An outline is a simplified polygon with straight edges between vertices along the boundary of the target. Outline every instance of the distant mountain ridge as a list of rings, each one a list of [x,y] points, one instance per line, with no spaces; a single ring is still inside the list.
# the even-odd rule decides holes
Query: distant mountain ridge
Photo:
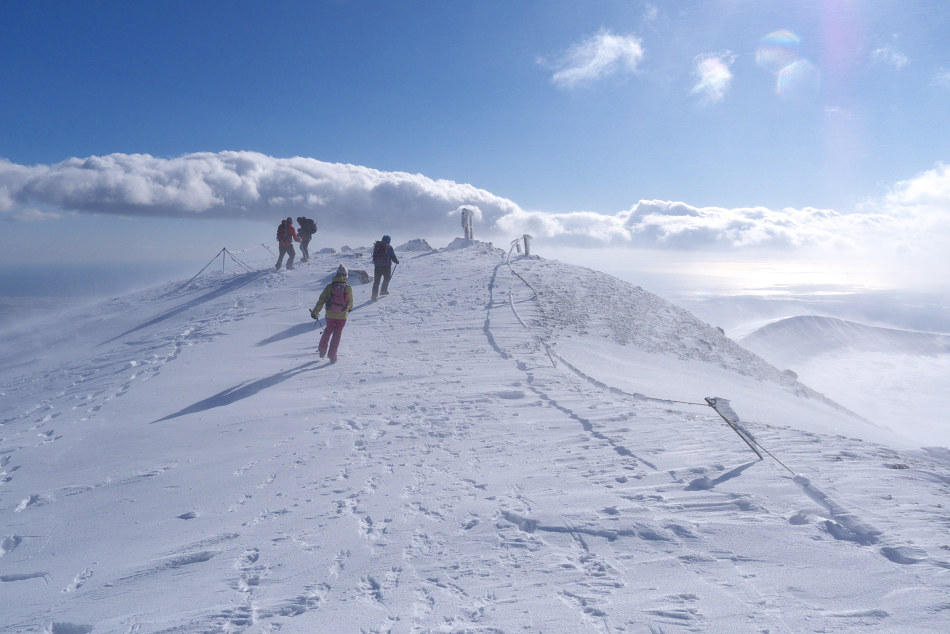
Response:
[[[762,327],[739,340],[741,344],[772,362],[781,366],[794,365],[816,356],[842,350],[859,351],[874,351],[921,355],[934,355],[950,353],[950,336],[944,335],[871,326],[837,318],[817,316],[796,316],[777,321]]]

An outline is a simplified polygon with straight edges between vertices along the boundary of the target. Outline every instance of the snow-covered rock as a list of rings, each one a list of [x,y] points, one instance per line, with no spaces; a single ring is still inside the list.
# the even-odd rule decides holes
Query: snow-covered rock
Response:
[[[416,252],[426,252],[434,250],[424,238],[415,238],[395,248],[399,251]]]

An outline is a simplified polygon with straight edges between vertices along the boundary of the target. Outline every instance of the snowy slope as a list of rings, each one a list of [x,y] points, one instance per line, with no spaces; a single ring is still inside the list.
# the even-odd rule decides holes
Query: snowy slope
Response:
[[[365,248],[320,255],[293,271],[272,272],[269,260],[250,263],[262,271],[205,274],[183,289],[180,282],[50,317],[47,322],[3,332],[0,369],[0,632],[225,632],[730,631],[944,631],[948,618],[950,538],[944,505],[950,480],[950,451],[899,450],[904,440],[828,401],[691,316],[646,291],[593,271],[541,259],[513,258],[487,244],[458,241],[437,252],[406,244],[388,296],[373,304],[360,284],[336,366],[315,357],[318,329],[307,313],[337,264],[371,271]],[[704,400],[707,395],[728,398],[744,425],[773,456],[761,461]]]

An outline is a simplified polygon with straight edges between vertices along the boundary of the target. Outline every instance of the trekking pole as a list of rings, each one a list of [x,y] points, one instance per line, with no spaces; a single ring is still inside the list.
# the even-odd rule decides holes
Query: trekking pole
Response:
[[[393,268],[390,274],[390,278],[392,278],[393,277],[397,267],[398,267],[398,263],[396,263],[393,267]]]

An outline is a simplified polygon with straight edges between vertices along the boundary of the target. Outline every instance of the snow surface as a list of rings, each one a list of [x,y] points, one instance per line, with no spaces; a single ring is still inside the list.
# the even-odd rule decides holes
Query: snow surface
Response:
[[[591,270],[533,257],[513,257],[484,243],[460,240],[432,251],[415,241],[401,252],[389,295],[374,303],[360,284],[335,366],[316,357],[320,327],[307,313],[337,265],[372,271],[367,248],[322,252],[293,271],[273,272],[271,259],[249,262],[259,270],[215,272],[73,310],[1,333],[0,395],[0,632],[675,632],[943,632],[950,622],[950,522],[945,505],[950,485],[950,450],[917,448],[884,425],[875,425],[808,388],[683,310],[640,288]],[[705,398],[725,398],[765,457],[762,461]]]

